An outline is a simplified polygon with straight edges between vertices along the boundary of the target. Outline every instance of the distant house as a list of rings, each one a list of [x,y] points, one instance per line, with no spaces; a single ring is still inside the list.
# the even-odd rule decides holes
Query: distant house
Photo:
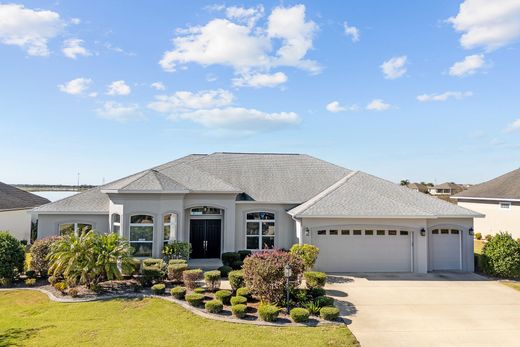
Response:
[[[423,193],[428,193],[428,186],[424,184],[418,183],[411,183],[406,186],[410,189]]]
[[[8,231],[14,236],[20,240],[30,240],[31,222],[32,217],[30,211],[33,208],[50,202],[48,199],[39,196],[22,190],[10,185],[0,182],[0,231]]]
[[[451,198],[457,201],[457,205],[485,214],[485,218],[475,219],[474,226],[475,232],[479,232],[483,234],[495,234],[501,231],[506,231],[512,234],[514,238],[520,238],[520,168],[486,182],[472,186],[466,190],[457,194]]]
[[[465,189],[460,185],[456,184],[452,182],[446,182],[432,187],[428,187],[428,191],[431,195],[438,196],[451,196],[463,191]]]

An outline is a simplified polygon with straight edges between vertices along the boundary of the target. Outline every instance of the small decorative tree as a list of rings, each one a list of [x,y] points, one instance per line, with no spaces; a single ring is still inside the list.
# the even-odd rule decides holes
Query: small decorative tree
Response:
[[[305,244],[300,245],[295,243],[290,250],[291,253],[299,257],[304,263],[306,271],[311,271],[314,266],[316,262],[317,258],[319,254],[319,248],[313,245]]]
[[[46,276],[49,268],[49,261],[47,257],[51,250],[51,246],[57,241],[63,238],[59,236],[52,236],[41,239],[35,240],[31,248],[31,255],[30,268],[34,271],[41,276]]]

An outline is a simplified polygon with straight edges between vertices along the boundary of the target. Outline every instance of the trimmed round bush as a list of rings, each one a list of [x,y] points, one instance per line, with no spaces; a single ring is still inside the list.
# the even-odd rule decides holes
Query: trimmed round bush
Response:
[[[220,300],[214,299],[215,300],[211,300],[205,303],[205,308],[208,312],[213,313],[218,313],[222,311],[223,309],[223,304]]]
[[[320,309],[320,317],[323,319],[331,321],[337,320],[339,316],[339,309],[335,308],[337,307],[329,306],[327,306]]]
[[[318,288],[313,288],[308,291],[309,294],[314,298],[320,297],[321,296],[325,296],[326,294],[326,293],[325,289],[317,287]]]
[[[231,308],[233,315],[234,315],[238,318],[244,318],[247,314],[247,306],[244,304],[238,304],[231,307]]]
[[[252,251],[248,250],[239,250],[237,253],[239,254],[242,261],[248,256],[252,254]]]
[[[240,270],[234,270],[236,271],[231,271],[228,275],[228,279],[231,286],[234,291],[244,286],[244,279],[243,272]]]
[[[163,267],[164,263],[162,259],[150,258],[148,258],[143,260],[143,265],[146,266],[152,266]]]
[[[520,277],[520,244],[513,239],[510,233],[498,233],[489,241],[485,244],[482,253],[485,257],[484,262],[484,271],[489,274],[497,277],[506,278],[516,278]]]
[[[306,270],[311,270],[314,266],[318,256],[319,252],[319,248],[313,245],[305,244],[299,245],[301,244],[296,244],[291,247],[290,252],[295,255],[299,257],[304,263]]]
[[[267,304],[261,304],[260,306],[259,304],[258,313],[261,320],[268,322],[274,322],[277,318],[279,314],[280,309],[277,307],[273,305]]]
[[[238,288],[235,295],[245,297],[249,300],[251,297],[250,293],[250,289],[246,287],[241,287],[243,288]]]
[[[195,292],[193,293],[203,294],[205,293],[205,289],[202,287],[198,287],[193,290]]]
[[[183,276],[183,272],[187,270],[189,266],[185,263],[177,263],[171,264],[170,262],[167,269],[167,273],[168,279],[176,283],[182,282]]]
[[[304,272],[304,276],[306,283],[307,288],[323,288],[326,282],[326,274],[322,272],[314,272],[308,271],[310,272]]]
[[[321,307],[332,306],[334,305],[334,300],[332,297],[326,296],[319,296],[321,297],[317,297],[315,301],[317,304],[317,305]]]
[[[141,270],[142,274],[142,275],[141,279],[143,283],[144,286],[151,286],[153,283],[162,281],[164,278],[164,271],[162,271],[161,267],[153,265],[154,266],[144,265],[144,263]]]
[[[224,266],[218,268],[218,269],[221,273],[221,276],[224,277],[228,277],[228,275],[233,269],[229,266],[224,265]]]
[[[41,276],[46,276],[48,272],[49,266],[49,262],[47,257],[51,250],[51,246],[57,241],[61,239],[60,235],[36,240],[33,244],[31,248],[31,254],[30,269],[34,271]]]
[[[7,232],[0,231],[0,279],[5,279],[8,281],[12,281],[16,275],[23,272],[24,268],[25,254],[25,250],[22,244],[15,238]]]
[[[215,298],[221,301],[223,304],[228,305],[230,304],[230,300],[232,296],[232,293],[228,290],[220,290],[215,293]]]
[[[194,269],[192,270],[185,270],[183,273],[183,281],[184,283],[187,288],[192,290],[197,287],[197,282],[201,280],[202,279],[203,271],[200,269]]]
[[[210,291],[214,291],[219,289],[220,288],[221,280],[221,275],[220,271],[216,270],[212,270],[214,271],[208,271],[204,273],[204,279],[207,287]]]
[[[165,289],[166,287],[164,283],[159,283],[161,284],[156,284],[151,287],[151,289],[152,293],[156,295],[160,295],[165,293]]]
[[[173,297],[179,300],[184,300],[185,296],[187,291],[185,287],[177,286],[177,287],[172,288],[170,292]]]
[[[297,323],[303,323],[308,321],[309,317],[310,314],[308,310],[304,308],[295,308],[291,309],[290,314],[292,320]]]
[[[241,269],[243,265],[243,261],[241,260],[240,260],[233,262],[231,265],[231,267],[235,270],[239,270]]]
[[[232,266],[232,264],[236,261],[240,261],[241,259],[239,253],[233,252],[224,252],[226,253],[222,253],[221,259],[223,264],[228,266]]]
[[[199,306],[202,304],[204,297],[204,295],[203,294],[193,293],[191,294],[186,294],[185,296],[185,300],[191,305],[197,307],[195,306]]]
[[[240,304],[246,304],[248,299],[242,296],[233,296],[235,297],[231,297],[230,301],[232,306]]]
[[[170,261],[169,259],[168,265],[185,264],[187,264],[187,260],[183,259],[171,259]]]

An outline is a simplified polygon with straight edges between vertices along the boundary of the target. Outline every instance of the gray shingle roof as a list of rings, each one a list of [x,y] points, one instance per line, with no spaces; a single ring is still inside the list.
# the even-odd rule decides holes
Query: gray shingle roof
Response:
[[[100,190],[116,190],[120,192],[133,192],[146,191],[169,192],[185,193],[190,191],[185,186],[165,175],[157,171],[152,169],[133,176],[125,180],[106,185]]]
[[[17,209],[32,208],[49,202],[49,200],[45,198],[17,188],[13,186],[0,182],[0,210],[8,210]]]
[[[477,198],[520,199],[520,168],[512,171],[493,179],[471,187],[466,190],[455,195],[451,198],[470,197]]]
[[[478,213],[407,188],[363,172],[355,172],[344,177],[327,189],[303,204],[289,211],[290,215],[301,217],[331,217],[335,216],[354,217],[446,217],[452,216],[463,217],[476,217],[481,215]]]

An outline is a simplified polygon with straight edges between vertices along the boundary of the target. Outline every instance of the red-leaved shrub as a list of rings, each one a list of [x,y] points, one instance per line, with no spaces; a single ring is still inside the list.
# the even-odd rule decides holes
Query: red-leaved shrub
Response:
[[[30,269],[33,270],[41,276],[46,276],[49,268],[49,261],[47,257],[51,250],[51,246],[63,237],[59,236],[52,236],[41,239],[36,240],[33,244],[31,248],[31,254]]]
[[[265,251],[255,253],[245,259],[242,270],[247,287],[249,287],[252,295],[263,302],[274,304],[279,304],[283,301],[284,297],[286,282],[284,274],[284,268],[287,263],[291,267],[292,273],[289,285],[291,289],[299,286],[301,282],[301,275],[304,270],[304,264],[300,258],[290,253],[279,250],[273,251]]]

